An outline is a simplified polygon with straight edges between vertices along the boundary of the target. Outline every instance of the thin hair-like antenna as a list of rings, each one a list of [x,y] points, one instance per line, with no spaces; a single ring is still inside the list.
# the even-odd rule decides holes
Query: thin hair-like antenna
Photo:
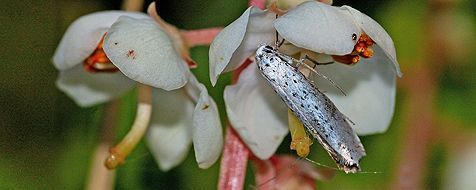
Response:
[[[299,67],[301,65],[305,66],[307,68],[319,76],[327,80],[335,87],[345,96],[347,96],[344,90],[332,80],[323,74],[319,72],[312,67],[308,65],[303,62],[305,59],[312,60],[306,55],[304,59],[299,60],[292,58],[298,63],[297,67]]]
[[[334,167],[319,163],[312,160],[306,157],[307,158],[303,158],[307,161],[313,164],[323,167],[331,169],[338,171],[340,171],[345,172],[345,171],[339,168]],[[360,171],[355,173],[370,174],[380,174],[384,172],[374,172]]]

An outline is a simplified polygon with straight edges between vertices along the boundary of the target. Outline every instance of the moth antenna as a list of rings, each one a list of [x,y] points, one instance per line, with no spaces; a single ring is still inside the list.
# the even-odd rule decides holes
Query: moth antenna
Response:
[[[302,63],[301,64],[310,70],[315,73],[319,76],[327,80],[335,87],[341,91],[341,93],[345,96],[347,96],[344,90],[332,80],[323,74],[319,72],[310,66],[306,64]]]
[[[307,161],[313,164],[323,167],[331,169],[338,171],[340,171],[345,172],[345,171],[339,168],[334,167],[319,163],[308,158],[303,158]],[[360,171],[355,173],[364,174],[380,174],[384,172],[370,171]]]

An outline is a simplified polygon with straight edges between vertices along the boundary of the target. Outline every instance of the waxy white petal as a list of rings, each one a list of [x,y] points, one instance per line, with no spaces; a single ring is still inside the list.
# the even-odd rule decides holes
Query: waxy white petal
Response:
[[[141,13],[136,13],[121,11],[104,11],[86,15],[79,18],[72,23],[68,28],[60,42],[53,57],[53,63],[57,69],[62,70],[68,69],[83,62],[97,47],[100,40],[104,34],[109,28],[120,16],[125,15],[136,18],[147,18],[148,15]]]
[[[98,104],[103,103],[120,96],[135,86],[135,82],[131,80],[119,72],[113,73],[91,73],[84,70],[82,65],[78,65],[65,71],[60,71],[59,76],[56,82],[57,87],[75,101],[79,106],[84,107],[92,106]]]
[[[357,41],[352,39],[353,34],[360,36],[362,30],[355,23],[349,11],[318,2],[314,1],[309,1],[301,4],[276,20],[274,24],[276,29],[282,37],[296,46],[314,51],[314,52],[335,55],[343,55],[351,53]]]
[[[167,171],[181,163],[185,159],[190,147],[192,136],[192,114],[194,110],[194,105],[191,99],[187,96],[186,92],[182,89],[167,91],[160,89],[153,89],[153,104],[152,115],[148,132],[146,138],[151,151],[154,157],[158,162],[159,166],[163,171]]]
[[[111,27],[108,31],[104,43],[104,49],[107,55],[116,67],[128,77],[141,83],[167,90],[173,90],[184,86],[188,79],[189,72],[185,62],[176,51],[170,38],[160,27],[157,23],[150,18],[144,19],[136,19],[124,16],[119,18]]]
[[[253,54],[259,46],[259,45],[264,43],[269,44],[273,43],[275,40],[274,30],[272,22],[275,20],[275,15],[266,11],[263,11],[255,7],[250,7],[236,20],[221,31],[215,38],[210,47],[209,55],[210,63],[210,78],[212,85],[215,85],[218,77],[221,73],[233,70],[239,67],[243,62],[247,58]]]
[[[204,169],[209,168],[212,164],[216,162],[220,155],[223,147],[223,140],[222,127],[221,125],[217,106],[213,99],[209,96],[206,88],[203,84],[199,83],[196,78],[192,75],[189,82],[185,87],[192,98],[193,96],[196,102],[197,102],[193,114],[193,136],[192,136],[194,147],[196,160],[200,168]]]
[[[353,8],[348,6],[343,6],[342,8],[346,9],[352,14],[355,21],[361,28],[379,47],[383,49],[383,53],[387,56],[389,60],[385,62],[391,62],[394,66],[395,71],[398,76],[402,76],[399,65],[396,59],[396,52],[394,44],[391,38],[384,28],[380,25],[374,20],[368,16]]]
[[[316,70],[330,78],[338,84],[345,92],[348,96],[344,96],[336,87],[331,85],[328,81],[312,74],[317,79],[316,83],[318,88],[326,94],[331,99],[341,112],[353,121],[356,125],[351,125],[359,135],[364,135],[385,132],[389,126],[394,112],[396,85],[396,76],[393,71],[393,66],[389,64],[384,64],[385,56],[375,56],[370,59],[361,59],[358,64],[351,66],[336,63],[336,64],[317,66]],[[380,48],[374,47],[375,55],[384,55]]]
[[[255,63],[253,63],[243,70],[237,83],[226,87],[224,93],[224,99],[226,104],[226,108],[229,120],[233,127],[255,155],[261,159],[268,159],[275,151],[288,131],[287,126],[287,108],[284,103],[260,74]]]

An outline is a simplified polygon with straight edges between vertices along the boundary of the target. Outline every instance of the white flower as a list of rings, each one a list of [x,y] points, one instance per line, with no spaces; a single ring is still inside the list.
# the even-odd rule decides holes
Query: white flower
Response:
[[[135,86],[139,82],[153,87],[152,115],[147,136],[150,147],[162,170],[168,170],[181,162],[185,157],[193,141],[197,163],[202,168],[208,168],[217,160],[221,152],[223,142],[221,125],[216,104],[209,95],[204,85],[198,82],[194,75],[189,70],[186,62],[176,50],[176,45],[168,34],[154,21],[148,15],[141,13],[132,13],[120,11],[105,11],[84,16],[75,21],[68,29],[61,41],[53,59],[53,64],[61,71],[56,85],[74,100],[79,106],[90,106],[105,102],[121,95]],[[83,63],[92,58],[92,63]],[[103,45],[102,39],[107,32]],[[96,57],[102,60],[96,63]]]
[[[157,23],[150,18],[137,19],[129,17],[120,17],[107,32],[104,43],[104,50],[116,67],[127,76],[139,82],[156,87],[153,91],[152,117],[147,135],[147,140],[153,154],[162,170],[168,170],[182,162],[185,157],[192,142],[195,150],[195,156],[200,168],[208,168],[219,158],[223,144],[222,129],[216,104],[209,95],[204,85],[198,82],[194,75],[189,70],[187,64],[178,54],[170,37]]]
[[[119,72],[110,72],[104,73],[100,72],[94,73],[86,71],[83,67],[83,63],[96,49],[104,34],[109,28],[120,16],[125,15],[136,18],[147,18],[148,15],[141,13],[135,13],[120,11],[104,11],[82,16],[70,25],[60,42],[52,60],[55,67],[60,71],[59,76],[56,82],[58,88],[64,92],[74,100],[79,106],[86,107],[106,102],[123,94],[134,87],[135,82],[129,79]]]
[[[285,45],[279,49],[289,54],[302,50],[316,52],[318,60],[331,59],[330,55],[344,56],[353,53],[359,38],[367,35],[376,43],[373,47],[374,55],[367,59],[360,59],[360,63],[350,66],[342,64],[336,64],[317,66],[317,70],[335,81],[348,95],[343,95],[327,81],[320,79],[316,81],[318,88],[322,91],[334,102],[341,112],[348,116],[355,124],[354,128],[359,135],[385,132],[389,125],[394,111],[396,83],[396,75],[401,75],[397,61],[395,51],[392,40],[382,27],[369,17],[348,6],[336,7],[314,1],[310,1],[301,4],[277,19],[274,13],[260,10],[254,7],[250,7],[236,20],[224,29],[216,38],[210,47],[210,78],[213,85],[221,73],[233,70],[241,66],[245,59],[253,55],[259,44],[275,44],[275,30],[291,45]],[[260,158],[265,159],[272,155],[280,143],[282,138],[287,134],[285,105],[263,80],[253,63],[241,73],[237,83],[225,89],[225,99],[230,122],[250,148]]]

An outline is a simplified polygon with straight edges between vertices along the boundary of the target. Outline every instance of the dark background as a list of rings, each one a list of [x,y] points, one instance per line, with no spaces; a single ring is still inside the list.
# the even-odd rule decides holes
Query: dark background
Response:
[[[367,14],[379,22],[393,36],[404,77],[399,79],[395,116],[389,131],[383,134],[367,136],[362,138],[368,154],[362,162],[363,168],[383,173],[346,175],[341,173],[332,181],[318,183],[318,188],[336,189],[379,189],[398,185],[400,181],[413,181],[415,177],[402,175],[399,171],[408,162],[411,167],[414,160],[419,168],[414,168],[417,182],[430,189],[440,189],[451,185],[451,163],[466,151],[475,136],[476,79],[473,53],[475,49],[475,15],[476,5],[473,1],[453,0],[418,1],[407,0],[395,1],[335,1],[335,5],[347,4]],[[101,117],[104,113],[104,105],[87,108],[80,108],[54,86],[58,72],[50,62],[58,43],[69,24],[81,15],[107,9],[120,9],[121,1],[89,0],[75,1],[69,0],[15,1],[5,0],[0,7],[0,57],[1,61],[0,74],[0,189],[82,189],[87,176],[91,153],[97,141]],[[116,178],[116,189],[215,189],[218,177],[219,162],[207,170],[198,169],[192,152],[183,164],[167,173],[161,172],[143,142],[129,158],[127,164],[119,169]],[[247,1],[202,0],[198,1],[160,1],[159,14],[167,21],[183,29],[195,29],[227,25],[239,16],[247,7]],[[221,114],[225,120],[222,92],[230,77],[221,78],[218,86],[212,89],[208,80],[208,47],[198,47],[191,49],[192,56],[199,64],[199,68],[194,71],[210,90],[221,109]],[[135,94],[133,90],[120,100],[119,121],[117,141],[126,133],[134,117],[135,107]],[[311,159],[331,164],[321,149],[311,155]],[[253,183],[252,168],[249,168],[245,187],[250,188]],[[285,141],[279,152],[292,154]],[[419,141],[425,145],[415,150],[410,147],[419,145]]]

